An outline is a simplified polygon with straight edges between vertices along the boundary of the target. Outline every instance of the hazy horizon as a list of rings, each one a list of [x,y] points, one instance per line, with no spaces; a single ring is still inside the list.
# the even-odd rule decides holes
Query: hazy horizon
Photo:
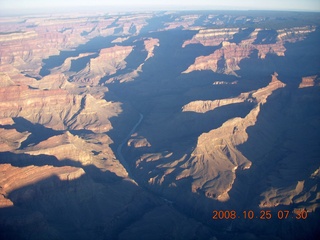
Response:
[[[320,2],[317,0],[305,0],[307,1],[289,0],[280,1],[274,0],[265,1],[257,0],[247,0],[241,1],[227,0],[220,3],[216,1],[212,1],[206,0],[198,1],[195,6],[194,1],[186,0],[181,0],[171,1],[165,0],[158,3],[154,1],[136,0],[129,1],[125,0],[119,0],[115,2],[109,2],[98,0],[93,0],[89,1],[85,0],[71,0],[67,1],[59,0],[54,1],[34,0],[22,0],[18,1],[6,0],[1,0],[0,7],[0,15],[11,15],[35,13],[54,13],[78,11],[85,11],[89,12],[94,11],[112,11],[116,12],[137,11],[147,11],[170,10],[262,10],[283,11],[320,12]]]

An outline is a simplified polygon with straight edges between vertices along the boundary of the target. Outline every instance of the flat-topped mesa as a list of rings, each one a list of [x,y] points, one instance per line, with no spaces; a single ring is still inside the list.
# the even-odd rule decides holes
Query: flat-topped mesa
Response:
[[[209,100],[205,101],[201,101],[201,100],[191,102],[183,106],[182,109],[183,112],[188,112],[188,111],[200,113],[205,113],[209,111],[211,111],[219,107],[232,104],[239,103],[243,102],[247,100],[249,96],[249,93],[243,93],[239,96],[234,98],[224,99],[220,99],[211,101]]]
[[[154,56],[153,50],[154,52],[155,47],[159,47],[160,46],[159,39],[153,38],[149,38],[145,40],[144,39],[144,44],[145,48],[148,53],[147,57],[146,57],[145,61]]]
[[[227,41],[233,38],[233,35],[239,32],[239,28],[224,28],[222,29],[209,29],[201,30],[190,40],[185,41],[182,46],[183,47],[184,47],[190,44],[201,44],[205,46],[216,46],[220,45],[223,41]]]
[[[305,88],[309,87],[320,86],[320,80],[318,76],[317,75],[315,76],[303,77],[301,83],[299,84],[299,88]]]
[[[33,123],[40,123],[47,127],[59,130],[64,130],[68,128],[73,129],[84,129],[91,130],[95,132],[108,132],[112,127],[109,118],[118,114],[121,110],[119,103],[111,103],[101,99],[97,99],[89,94],[81,96],[68,93],[68,91],[60,89],[50,90],[46,90],[32,89],[27,86],[8,86],[10,87],[0,88],[0,118],[15,117],[23,117]]]
[[[133,46],[113,46],[115,47],[101,49],[98,57],[89,59],[90,61],[85,68],[76,74],[73,79],[76,82],[84,82],[89,83],[92,85],[97,85],[102,77],[109,75],[115,74],[118,70],[126,68],[126,63],[125,58],[130,54],[133,49]]]

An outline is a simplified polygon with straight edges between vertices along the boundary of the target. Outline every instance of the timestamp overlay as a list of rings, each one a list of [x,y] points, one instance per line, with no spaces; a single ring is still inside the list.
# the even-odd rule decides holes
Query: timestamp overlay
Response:
[[[308,218],[308,214],[307,210],[303,209],[295,209],[294,211],[286,210],[276,210],[278,211],[264,210],[257,211],[249,210],[240,211],[232,210],[213,210],[212,213],[212,219],[215,220],[225,220],[246,219],[251,220],[255,219],[266,220],[276,219],[281,220],[290,219],[305,220]]]

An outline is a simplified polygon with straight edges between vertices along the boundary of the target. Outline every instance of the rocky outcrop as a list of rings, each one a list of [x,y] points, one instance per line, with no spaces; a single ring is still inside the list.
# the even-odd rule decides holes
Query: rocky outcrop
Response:
[[[3,198],[0,202],[2,204],[0,208],[6,207],[11,205],[12,207],[13,203],[10,200],[6,198],[13,191],[38,182],[44,179],[49,178],[52,176],[55,176],[62,181],[71,181],[79,178],[85,174],[84,170],[80,168],[73,167],[67,166],[63,167],[43,166],[40,167],[36,166],[30,166],[22,168],[14,167],[9,164],[0,164],[0,175],[1,173],[0,184],[1,188],[0,189],[1,193],[0,194]],[[31,192],[25,192],[23,196],[20,196],[19,201],[22,201],[33,197]]]
[[[236,84],[239,82],[237,81],[230,82],[222,81],[216,81],[212,83],[214,84],[212,85],[225,85],[232,84],[230,85]]]
[[[102,49],[99,54],[99,56],[95,58],[91,58],[90,61],[85,68],[78,73],[72,78],[76,82],[89,83],[92,85],[97,85],[103,76],[115,74],[119,70],[125,68],[126,64],[125,59],[131,52],[134,48],[131,46],[114,46],[114,47]]]
[[[239,97],[226,99],[222,99],[211,101],[210,100],[204,101],[199,101],[201,100],[191,102],[183,106],[182,109],[183,112],[188,112],[188,111],[200,113],[205,113],[205,112],[214,110],[216,108],[231,104],[240,103],[245,101],[248,100],[249,96],[249,93],[243,93],[245,94],[241,94]]]
[[[105,82],[108,83],[112,83],[116,81],[119,81],[120,83],[132,81],[139,76],[139,75],[142,71],[142,68],[144,64],[146,61],[154,56],[154,49],[159,46],[160,46],[159,41],[159,39],[151,38],[143,39],[143,40],[145,50],[149,53],[148,54],[144,61],[135,69],[129,72],[122,74],[118,74],[117,76],[111,77]]]
[[[319,86],[320,84],[320,80],[318,76],[310,76],[308,77],[303,77],[301,83],[299,84],[299,88],[304,88],[308,87]]]
[[[272,76],[272,80],[268,86],[252,93],[252,97],[256,99],[258,105],[244,118],[237,118],[229,120],[223,124],[220,128],[212,130],[207,133],[203,133],[199,138],[195,149],[192,153],[190,157],[183,166],[184,169],[181,174],[176,177],[177,180],[183,179],[191,176],[194,180],[192,184],[192,191],[201,193],[202,192],[208,197],[214,198],[220,201],[224,201],[229,199],[228,192],[232,187],[232,185],[236,177],[235,169],[245,169],[250,168],[251,162],[237,150],[236,146],[245,142],[248,138],[246,131],[248,127],[254,125],[258,117],[261,105],[265,103],[269,95],[271,95],[274,90],[286,86],[277,79],[276,74]],[[206,174],[202,174],[205,170]]]
[[[65,90],[60,89],[52,90],[44,90],[32,89],[27,86],[10,86],[5,88],[0,88],[0,118],[15,117],[23,117],[33,123],[40,123],[47,127],[58,130],[71,129],[87,129],[96,132],[108,132],[112,127],[109,118],[118,114],[121,110],[119,103],[112,103],[102,99],[97,99],[89,94],[83,96],[70,94]]]
[[[1,65],[0,63],[0,75],[1,87],[4,87],[12,85],[30,85],[35,83],[36,81],[35,79],[27,76],[20,71],[15,67],[12,65],[7,64]]]
[[[148,141],[147,139],[142,136],[138,136],[137,134],[133,134],[128,141],[127,144],[128,147],[141,148],[146,147],[150,147],[151,145]]]
[[[8,128],[8,126],[13,126],[14,122],[12,118],[3,118],[1,119],[0,120],[0,152],[13,151],[17,149],[21,146],[21,143],[27,139],[30,134],[30,133],[26,131],[24,132],[20,132],[13,128]]]
[[[64,62],[59,66],[53,69],[51,69],[51,74],[66,72],[70,71],[71,66],[72,62],[73,61],[89,56],[93,55],[95,53],[82,53],[75,57],[70,57],[66,58]]]
[[[153,16],[150,14],[145,14],[143,13],[139,14],[127,15],[119,17],[116,22],[122,29],[121,35],[129,35],[133,34],[134,35],[138,35],[143,27],[147,25],[147,20]]]
[[[224,42],[222,44],[222,48],[217,50],[212,54],[207,56],[203,56],[197,57],[194,63],[190,67],[182,73],[189,73],[193,71],[206,70],[211,70],[215,72],[236,75],[235,71],[240,69],[238,65],[243,58],[248,58],[251,53],[255,48],[251,45],[238,45],[234,43]]]
[[[200,56],[196,58],[194,63],[190,66],[182,73],[189,73],[193,71],[209,70],[220,73],[236,75],[236,71],[240,69],[239,65],[240,61],[247,58],[256,50],[259,58],[264,59],[267,54],[274,54],[278,56],[285,56],[286,49],[284,46],[285,42],[294,42],[303,40],[308,33],[315,31],[315,27],[304,27],[300,28],[297,28],[278,30],[277,42],[273,43],[257,44],[255,42],[260,31],[264,29],[256,29],[247,37],[249,38],[242,40],[239,44],[229,42],[233,35],[238,32],[238,29],[201,30],[190,40],[184,42],[183,47],[189,44],[199,43],[205,46],[217,46],[221,44],[221,48],[218,49],[213,53],[207,56]]]
[[[285,29],[283,29],[277,30],[278,35],[277,37],[279,40],[284,42],[284,41],[293,43],[298,41],[302,41],[308,34],[315,31],[317,27],[313,26],[306,26],[304,27],[296,27]]]
[[[200,15],[194,14],[189,14],[191,15],[180,16],[176,16],[176,18],[169,22],[165,23],[165,30],[168,30],[178,28],[188,29],[192,28],[192,27],[197,19],[201,16]]]
[[[114,28],[107,29],[107,26],[114,22],[115,18],[104,19],[98,17],[95,21],[91,21],[86,17],[81,18],[69,16],[68,18],[55,17],[43,19],[39,18],[19,19],[19,22],[6,23],[7,31],[9,32],[0,35],[0,61],[1,65],[10,64],[32,76],[39,76],[39,72],[42,66],[42,60],[52,55],[58,55],[61,50],[71,49],[86,42],[90,39],[96,36],[106,36],[113,33]],[[12,33],[10,29],[16,29],[18,30]]]
[[[34,146],[29,147],[22,150],[22,152],[28,154],[37,156],[42,154],[56,157],[59,161],[70,160],[79,163],[83,166],[93,165],[94,166],[102,171],[109,171],[114,173],[120,177],[126,177],[129,175],[125,169],[116,158],[114,154],[109,145],[113,143],[111,139],[106,135],[102,134],[88,135],[81,137],[74,135],[67,131],[61,135],[54,136]]]
[[[155,47],[159,47],[160,46],[159,41],[159,39],[151,38],[149,38],[145,40],[144,41],[145,48],[148,53],[147,58],[146,57],[145,61],[154,56],[153,50],[154,52]]]
[[[0,78],[1,82],[0,83],[0,87],[5,87],[13,85],[15,85],[15,84],[11,79],[7,73],[4,73],[0,72]]]
[[[52,89],[50,90],[57,89],[61,89],[70,90],[76,87],[74,85],[68,81],[68,77],[65,74],[61,73],[57,73],[55,74],[51,74],[42,78],[43,79],[33,82],[35,83],[30,84],[31,87],[43,90],[47,90]]]
[[[197,57],[194,63],[186,70],[182,73],[188,73],[193,71],[206,70],[210,70],[215,72],[227,74],[236,75],[236,71],[240,69],[239,65],[240,61],[246,58],[249,58],[250,54],[255,50],[258,50],[258,54],[259,58],[265,58],[266,54],[275,54],[279,56],[284,56],[285,48],[282,44],[274,44],[256,45],[244,43],[236,44],[235,43],[223,42],[222,47],[214,52],[214,53],[207,56],[203,56]]]
[[[206,105],[202,102],[202,106],[193,110],[197,112],[204,112],[211,108],[218,108],[218,103],[227,104],[231,104],[248,100],[255,103],[255,107],[243,118],[239,117],[227,120],[219,127],[208,132],[203,133],[199,136],[195,147],[189,156],[186,154],[179,159],[174,159],[173,154],[169,152],[144,154],[135,162],[138,169],[151,163],[157,166],[155,171],[151,170],[148,175],[150,177],[148,181],[150,185],[155,187],[159,185],[159,187],[165,182],[171,187],[175,187],[189,183],[192,193],[202,195],[223,202],[228,200],[229,196],[228,192],[231,190],[237,175],[237,171],[241,171],[250,168],[251,162],[236,147],[248,140],[247,129],[255,124],[260,112],[261,106],[266,103],[267,99],[276,89],[282,88],[286,85],[277,79],[277,74],[272,75],[272,79],[268,86],[249,93],[241,94],[238,98],[224,99],[214,101]],[[197,103],[197,101],[185,106],[190,107]]]
[[[190,44],[201,44],[205,46],[216,46],[220,45],[223,41],[228,41],[233,38],[233,35],[239,32],[239,28],[222,28],[220,29],[210,29],[200,30],[196,35],[195,34],[191,40],[188,40],[183,43],[182,47],[184,47]]]

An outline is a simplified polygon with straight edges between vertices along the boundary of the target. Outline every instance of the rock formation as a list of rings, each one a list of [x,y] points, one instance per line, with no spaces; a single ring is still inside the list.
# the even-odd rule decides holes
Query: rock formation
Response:
[[[182,107],[182,111],[185,112],[190,111],[200,113],[205,113],[205,112],[214,110],[216,108],[227,105],[231,104],[245,102],[243,101],[249,100],[249,93],[243,93],[245,94],[241,94],[239,97],[227,99],[223,99],[211,101],[210,100],[204,101],[199,101],[201,100],[191,102],[186,105]]]
[[[11,86],[4,88],[0,88],[0,106],[1,118],[13,117],[23,117],[33,123],[39,123],[51,128],[58,130],[63,130],[67,128],[74,129],[87,129],[96,132],[108,132],[112,127],[108,118],[115,116],[121,111],[119,103],[112,103],[102,99],[96,99],[89,94],[81,96],[79,95],[73,95],[62,89],[50,90],[43,90],[33,89],[27,86]]]
[[[182,46],[183,47],[184,47],[190,44],[201,44],[205,46],[217,46],[221,44],[223,42],[228,41],[233,38],[234,34],[238,33],[239,29],[237,28],[227,28],[223,29],[209,29],[201,30],[190,40],[185,41]]]
[[[229,199],[228,193],[231,189],[236,177],[236,171],[243,170],[250,168],[251,163],[236,147],[248,140],[247,128],[254,125],[259,114],[261,106],[266,103],[268,97],[276,90],[285,86],[282,82],[277,79],[277,74],[272,75],[272,79],[268,86],[249,93],[242,94],[237,98],[216,100],[211,102],[202,101],[197,101],[187,105],[182,109],[185,111],[205,112],[229,104],[233,104],[249,100],[257,105],[243,118],[236,118],[226,121],[221,127],[202,134],[198,138],[196,146],[190,155],[166,164],[158,164],[156,177],[149,179],[149,183],[153,185],[161,185],[165,179],[172,179],[172,183],[165,183],[171,185],[178,186],[179,182],[190,181],[192,193],[203,194],[208,198],[212,198],[223,202]],[[160,159],[170,158],[170,154],[150,154],[142,156],[137,162],[137,166],[143,166],[142,162],[156,161]],[[174,170],[178,164],[180,171]],[[153,171],[148,174],[152,175]]]
[[[284,13],[244,12],[235,13],[201,12],[172,12],[34,16],[0,17],[0,239],[195,239],[288,239],[313,238],[319,226],[320,191],[319,186],[319,72],[318,49],[312,45],[319,42],[319,15],[312,13]],[[279,209],[292,209],[292,216],[304,208],[309,212],[306,221],[282,220],[282,225],[275,219],[268,221],[241,219],[216,221],[212,219],[212,210],[235,210],[240,214],[248,208],[257,213],[264,208],[272,210],[273,217]]]
[[[145,40],[144,41],[145,49],[147,50],[148,54],[147,59],[146,57],[145,61],[154,56],[154,53],[153,52],[156,46],[159,47],[160,43],[159,45],[159,39],[149,38]]]
[[[254,50],[258,50],[258,58],[264,59],[267,54],[275,54],[278,56],[284,56],[286,49],[284,46],[284,42],[294,42],[303,40],[306,34],[315,31],[315,27],[305,27],[301,28],[278,30],[277,43],[256,44],[255,41],[259,33],[263,29],[256,29],[250,34],[249,38],[243,40],[238,44],[227,41],[233,38],[231,37],[238,32],[238,29],[207,30],[201,30],[190,40],[184,42],[183,47],[189,44],[194,44],[199,43],[205,46],[217,46],[221,43],[221,48],[218,49],[213,53],[207,56],[200,56],[196,58],[194,64],[188,67],[189,68],[182,73],[189,73],[193,71],[205,70],[209,70],[220,73],[236,75],[236,71],[240,69],[239,65],[240,61],[250,56]]]
[[[122,177],[127,177],[127,173],[123,166],[119,163],[109,146],[113,141],[106,135],[102,135],[94,134],[88,135],[81,137],[73,135],[68,131],[59,136],[54,136],[46,140],[41,142],[37,145],[25,148],[22,152],[32,155],[47,155],[54,156],[61,161],[66,160],[70,160],[76,163],[80,163],[82,166],[86,166],[91,165],[95,166],[102,171],[107,171],[114,172],[117,176]]]
[[[126,64],[125,59],[131,52],[134,48],[131,46],[116,46],[111,48],[101,49],[98,58],[91,58],[90,61],[84,69],[77,74],[77,76],[74,76],[73,80],[77,82],[82,82],[89,83],[92,85],[97,85],[102,77],[114,74],[119,70],[125,68]]]
[[[318,76],[312,76],[308,77],[303,77],[301,83],[299,84],[299,88],[304,88],[308,87],[319,86],[319,80]]]
[[[1,176],[0,180],[1,192],[0,208],[11,206],[13,206],[13,202],[9,199],[5,198],[12,192],[26,186],[34,184],[44,179],[48,178],[52,176],[56,176],[59,180],[64,181],[70,181],[75,180],[79,178],[85,174],[84,170],[80,168],[70,167],[69,166],[63,167],[44,166],[40,167],[36,166],[30,166],[22,168],[18,167],[14,167],[9,164],[0,164],[0,172]],[[27,199],[31,199],[34,197],[32,192],[26,192],[21,196],[20,195],[18,200],[14,199],[13,201],[22,201]]]

